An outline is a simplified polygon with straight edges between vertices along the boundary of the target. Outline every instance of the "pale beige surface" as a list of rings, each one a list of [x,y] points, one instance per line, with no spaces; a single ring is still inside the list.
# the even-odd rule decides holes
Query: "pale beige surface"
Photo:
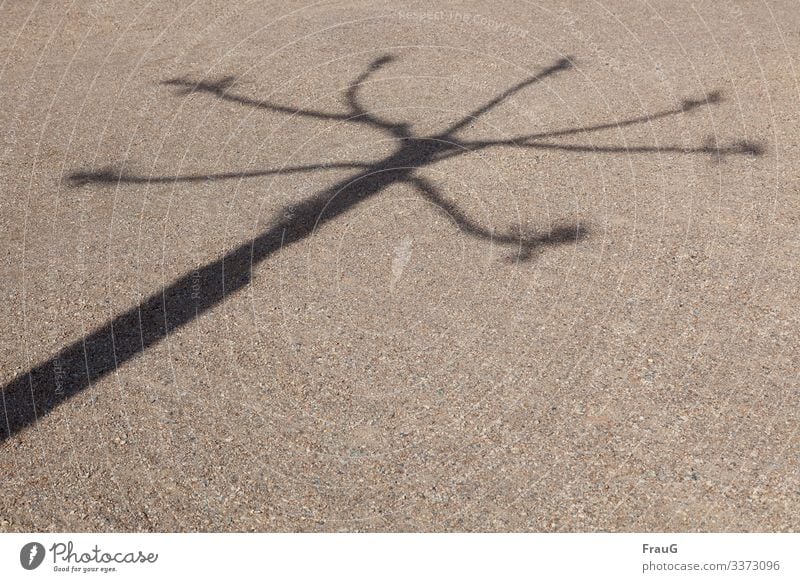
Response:
[[[416,170],[454,208],[500,239],[474,237],[406,180],[374,185],[375,194],[252,266],[251,281],[156,341],[0,444],[0,530],[306,530],[763,531],[800,529],[798,293],[800,238],[798,88],[799,2],[626,2],[468,2],[4,2],[0,22],[0,166],[2,383],[18,404],[28,372],[135,307],[175,281],[192,282],[192,273],[276,225],[295,225],[298,204],[362,170],[327,168],[304,173],[182,181],[70,182],[71,174],[113,168],[126,176],[165,177],[251,172],[310,164],[378,161],[402,147],[396,136],[368,124],[282,113],[263,102],[345,114],[347,87],[383,55],[395,56],[358,86],[359,101],[370,112],[417,135],[432,135],[567,56],[573,64],[513,94],[456,133],[465,143],[576,128],[523,147],[481,147]],[[503,232],[544,243],[529,250],[502,241]],[[116,341],[131,347],[140,331],[115,325]],[[558,227],[582,236],[544,242]],[[207,83],[193,93],[175,79]],[[236,80],[224,90],[207,87],[229,76]],[[39,396],[56,383],[34,378]]]

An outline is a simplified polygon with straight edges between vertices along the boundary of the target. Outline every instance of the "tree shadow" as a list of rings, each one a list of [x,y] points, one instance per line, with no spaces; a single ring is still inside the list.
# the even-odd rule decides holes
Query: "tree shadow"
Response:
[[[178,94],[205,93],[227,102],[302,117],[361,124],[381,130],[396,139],[395,150],[380,161],[319,164],[252,171],[166,176],[140,176],[113,168],[74,172],[68,177],[73,186],[142,184],[237,179],[341,169],[353,169],[355,173],[300,202],[282,209],[264,232],[196,271],[192,271],[18,377],[1,389],[5,416],[0,423],[0,442],[4,441],[151,346],[250,284],[252,268],[283,247],[304,240],[317,228],[392,185],[407,184],[456,222],[465,235],[516,248],[516,261],[530,260],[544,248],[579,242],[589,234],[581,225],[563,225],[546,233],[527,233],[513,227],[501,232],[481,226],[443,196],[435,185],[421,174],[421,170],[440,161],[468,153],[498,147],[553,149],[565,152],[620,153],[674,152],[717,156],[763,154],[759,145],[741,142],[723,148],[711,142],[697,148],[665,147],[593,147],[559,141],[564,137],[629,126],[684,113],[720,102],[720,93],[712,93],[704,99],[684,101],[679,107],[617,122],[523,135],[511,139],[477,141],[458,138],[458,132],[520,91],[572,67],[572,61],[567,57],[514,85],[434,135],[416,135],[408,124],[389,121],[370,112],[359,100],[359,87],[373,74],[394,59],[387,55],[373,61],[349,86],[345,94],[347,111],[333,112],[297,108],[267,100],[257,100],[233,92],[234,77],[225,77],[216,81],[194,81],[180,77],[163,83],[178,90]]]

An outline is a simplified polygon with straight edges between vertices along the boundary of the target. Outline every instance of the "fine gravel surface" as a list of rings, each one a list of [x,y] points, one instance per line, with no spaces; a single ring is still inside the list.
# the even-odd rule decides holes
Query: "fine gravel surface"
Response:
[[[604,0],[600,2],[211,1],[133,2],[114,0],[5,2],[0,6],[0,387],[0,531],[800,531],[800,271],[800,3],[796,0]]]

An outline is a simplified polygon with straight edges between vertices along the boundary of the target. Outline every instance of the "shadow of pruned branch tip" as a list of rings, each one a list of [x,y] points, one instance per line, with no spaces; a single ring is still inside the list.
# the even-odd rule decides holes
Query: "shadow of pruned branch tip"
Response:
[[[736,153],[740,153],[745,155],[756,156],[760,156],[764,154],[765,150],[763,146],[759,144],[752,142],[744,141],[736,142],[733,147]]]
[[[225,76],[216,80],[202,81],[191,81],[185,78],[175,78],[160,82],[164,85],[176,86],[180,88],[177,92],[178,95],[186,95],[198,92],[207,92],[220,95],[235,85],[236,78],[232,76]]]
[[[547,236],[547,242],[550,244],[563,244],[573,242],[579,242],[587,238],[589,234],[588,230],[585,226],[576,224],[570,225],[559,225],[550,230]]]
[[[370,64],[370,69],[376,69],[383,66],[393,62],[397,60],[395,56],[387,54],[378,58]]]
[[[71,187],[78,187],[94,183],[113,183],[118,182],[121,178],[121,171],[112,167],[108,167],[95,171],[77,171],[68,175],[67,179]]]
[[[718,144],[715,136],[710,136],[705,140],[703,146],[698,150],[706,153],[711,154],[721,158],[730,155],[742,155],[752,157],[762,156],[765,152],[765,147],[758,143],[750,141],[739,141],[735,142],[731,145],[723,147]]]
[[[553,68],[555,70],[565,70],[570,68],[575,65],[575,58],[571,56],[566,56],[559,60]]]
[[[546,234],[535,235],[530,233],[526,233],[518,226],[512,226],[510,231],[514,237],[518,237],[519,246],[516,253],[507,257],[504,262],[514,264],[533,261],[541,251],[544,245],[559,245],[579,242],[588,237],[589,233],[587,227],[576,224],[555,226]]]
[[[723,99],[721,92],[716,90],[708,94],[705,99],[687,99],[682,102],[682,111],[686,112],[706,105],[722,103]]]

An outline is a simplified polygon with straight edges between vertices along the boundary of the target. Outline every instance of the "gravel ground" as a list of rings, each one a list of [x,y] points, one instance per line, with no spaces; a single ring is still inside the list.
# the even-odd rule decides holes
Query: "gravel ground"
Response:
[[[800,527],[798,224],[800,13],[797,1],[586,2],[184,1],[152,3],[93,0],[85,2],[4,2],[0,22],[0,237],[2,285],[0,359],[4,417],[0,417],[0,530],[155,531],[797,531]]]

